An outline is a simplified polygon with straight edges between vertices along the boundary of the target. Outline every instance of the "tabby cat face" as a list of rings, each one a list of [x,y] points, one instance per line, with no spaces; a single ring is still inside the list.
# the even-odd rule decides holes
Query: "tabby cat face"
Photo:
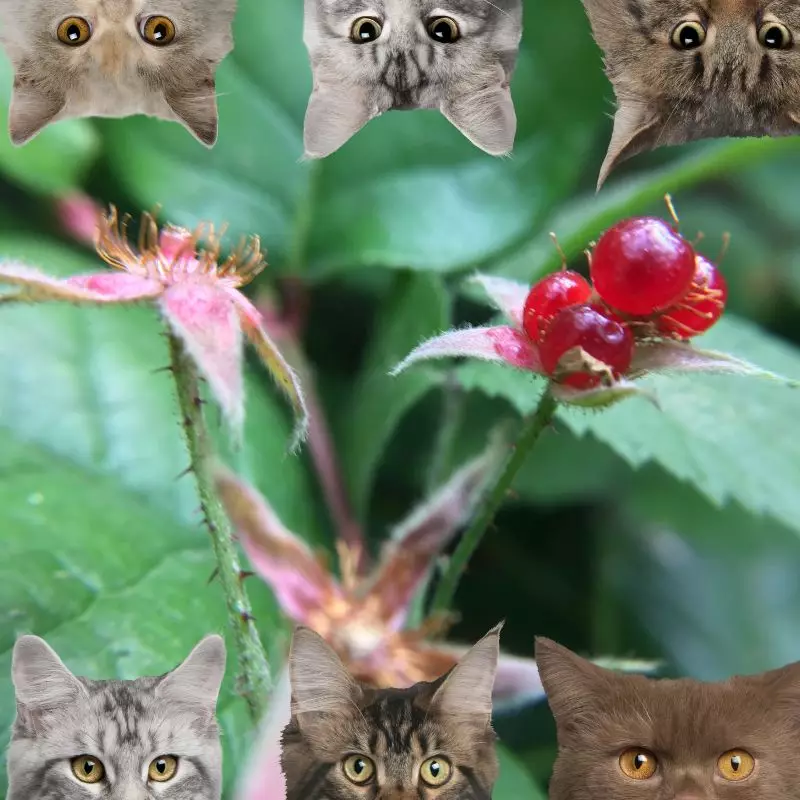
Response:
[[[0,38],[15,70],[14,87],[9,116],[10,135],[15,144],[24,144],[51,122],[72,117],[123,117],[139,113],[181,122],[197,139],[210,147],[217,139],[218,118],[215,91],[215,69],[232,47],[231,27],[237,0],[23,0],[0,0]]]
[[[689,679],[659,680],[602,669],[547,639],[538,639],[536,650],[537,662],[557,728],[559,749],[550,786],[550,800],[794,800],[800,783],[800,663],[762,674],[709,683]]]
[[[708,137],[777,136],[800,134],[800,4],[795,0],[584,0],[596,40],[604,52],[607,72],[619,101],[613,136],[600,177],[600,185],[618,163],[641,152],[659,147]]]
[[[419,683],[407,689],[375,689],[354,681],[328,643],[308,628],[298,628],[293,639],[290,666],[292,685],[292,719],[284,731],[282,760],[287,786],[287,800],[489,800],[498,771],[491,720],[491,696],[498,655],[499,626],[475,645],[447,675],[432,683]]]
[[[23,636],[15,646],[12,670],[17,702],[17,713],[8,754],[9,790],[7,800],[203,800],[219,800],[221,793],[221,750],[215,714],[216,701],[225,666],[225,648],[220,636],[209,636],[198,644],[181,666],[164,676],[130,680],[92,680],[74,676],[46,643],[36,636]]]
[[[436,108],[475,145],[495,156],[511,151],[517,124],[509,86],[518,52],[522,26],[522,0],[305,0],[305,42],[311,58],[314,86],[305,121],[305,149],[308,157],[324,157],[338,149],[371,119],[391,109]]]

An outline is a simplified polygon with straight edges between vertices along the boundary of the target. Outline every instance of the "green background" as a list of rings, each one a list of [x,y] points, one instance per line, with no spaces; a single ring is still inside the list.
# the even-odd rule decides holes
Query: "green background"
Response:
[[[477,269],[529,281],[560,264],[547,233],[554,230],[572,260],[607,226],[628,214],[663,213],[662,195],[673,192],[684,232],[704,231],[703,251],[714,258],[725,230],[734,236],[722,266],[730,285],[729,314],[703,343],[800,379],[800,145],[797,140],[707,142],[657,152],[626,164],[597,197],[593,188],[609,137],[613,96],[578,0],[526,1],[526,29],[513,89],[520,127],[514,157],[496,160],[476,150],[435,111],[385,115],[324,162],[301,162],[303,115],[311,85],[298,0],[240,0],[233,53],[218,70],[220,140],[210,153],[178,125],[145,119],[59,122],[20,150],[0,136],[0,256],[26,260],[58,275],[95,269],[100,261],[59,233],[52,200],[78,188],[132,213],[162,204],[162,218],[191,226],[204,219],[229,223],[232,234],[259,233],[271,264],[254,288],[295,276],[310,290],[311,307],[304,340],[332,424],[353,505],[375,544],[424,494],[446,392],[462,413],[452,449],[441,455],[449,468],[480,451],[495,423],[531,409],[540,388],[532,377],[480,364],[420,368],[392,380],[385,372],[423,338],[455,324],[484,322],[492,314],[474,294],[462,292],[464,278]],[[712,679],[799,659],[800,394],[738,377],[650,378],[663,410],[634,399],[601,414],[567,411],[534,451],[460,587],[454,639],[472,641],[505,617],[504,648],[531,656],[534,634],[548,635],[585,654],[665,659],[667,672]],[[0,308],[0,730],[14,717],[9,654],[17,634],[43,634],[79,675],[127,678],[169,670],[209,631],[225,629],[219,586],[206,583],[214,567],[190,478],[176,479],[187,463],[168,375],[159,324],[150,309]],[[263,490],[291,528],[321,547],[331,547],[332,527],[306,454],[286,455],[291,420],[261,367],[249,361],[246,437],[234,463]],[[553,725],[542,703],[497,721],[506,749],[498,800],[543,792],[554,755]],[[237,779],[248,745],[247,712],[228,684],[221,700],[228,790]],[[254,578],[248,584],[260,631],[277,670],[290,633],[266,587]],[[3,117],[12,74],[2,63]]]

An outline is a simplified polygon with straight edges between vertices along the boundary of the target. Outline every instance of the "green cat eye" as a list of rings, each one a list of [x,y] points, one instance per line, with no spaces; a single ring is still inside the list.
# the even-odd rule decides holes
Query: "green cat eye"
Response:
[[[687,20],[678,24],[674,29],[671,36],[671,42],[674,48],[681,50],[692,50],[698,48],[705,42],[707,33],[705,28],[702,23],[696,20]]]
[[[148,776],[149,780],[157,782],[166,782],[172,779],[176,774],[178,767],[178,759],[170,755],[165,755],[155,758],[150,764],[148,770]]]
[[[420,776],[423,782],[428,785],[434,787],[438,787],[443,785],[448,782],[452,774],[452,767],[449,761],[442,757],[432,757],[423,762],[420,768]]]
[[[105,775],[105,770],[101,761],[89,755],[81,755],[71,760],[71,768],[74,775],[81,783],[92,784],[100,782]]]
[[[366,43],[374,41],[378,39],[382,32],[382,25],[377,19],[370,17],[361,17],[354,22],[352,27],[350,36],[351,40],[357,43]]]
[[[360,755],[351,755],[344,759],[342,766],[345,776],[353,783],[361,785],[368,783],[375,773],[375,767],[373,762],[370,758]]]
[[[759,29],[758,34],[758,38],[761,45],[768,49],[787,49],[792,47],[793,43],[793,37],[791,31],[783,24],[776,21],[769,21],[762,24]]]

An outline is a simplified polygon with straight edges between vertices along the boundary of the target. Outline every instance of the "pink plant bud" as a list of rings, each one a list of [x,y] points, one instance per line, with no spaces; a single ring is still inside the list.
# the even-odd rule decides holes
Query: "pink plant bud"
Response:
[[[89,196],[79,193],[75,193],[56,199],[55,204],[56,215],[64,231],[75,240],[89,246],[94,246],[99,222],[103,212],[100,206]]]

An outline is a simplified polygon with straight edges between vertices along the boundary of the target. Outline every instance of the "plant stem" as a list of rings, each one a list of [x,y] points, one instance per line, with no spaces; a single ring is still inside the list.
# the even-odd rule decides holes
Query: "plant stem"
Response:
[[[521,431],[495,481],[488,491],[471,524],[461,538],[438,585],[431,608],[431,614],[448,612],[452,605],[459,580],[470,559],[478,547],[530,451],[553,419],[557,405],[548,387],[542,395],[535,410],[523,423]]]
[[[463,389],[452,372],[448,377],[442,389],[440,423],[432,454],[431,461],[427,476],[426,485],[428,493],[434,492],[443,481],[449,463],[464,414],[464,404],[465,398]]]
[[[254,722],[259,723],[268,704],[272,681],[266,655],[254,623],[251,606],[243,582],[243,576],[233,539],[231,525],[214,489],[212,444],[205,420],[199,391],[200,381],[196,365],[186,352],[182,343],[175,335],[168,333],[171,364],[189,453],[191,469],[195,476],[202,511],[209,529],[217,565],[216,574],[221,583],[237,653],[239,670],[237,689],[247,703]]]

